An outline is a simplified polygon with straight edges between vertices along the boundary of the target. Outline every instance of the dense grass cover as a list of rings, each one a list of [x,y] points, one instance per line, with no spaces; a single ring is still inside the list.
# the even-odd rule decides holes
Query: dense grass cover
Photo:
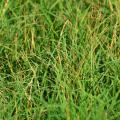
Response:
[[[0,120],[120,120],[120,0],[0,0]]]

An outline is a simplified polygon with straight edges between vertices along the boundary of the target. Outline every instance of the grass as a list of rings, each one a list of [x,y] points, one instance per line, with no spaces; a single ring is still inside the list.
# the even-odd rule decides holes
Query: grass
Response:
[[[0,0],[0,120],[119,120],[120,118],[120,1],[118,0],[52,0]]]

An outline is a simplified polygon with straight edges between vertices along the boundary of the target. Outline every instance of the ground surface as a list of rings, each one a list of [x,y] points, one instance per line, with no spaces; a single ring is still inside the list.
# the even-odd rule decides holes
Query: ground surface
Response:
[[[0,120],[120,120],[120,1],[118,0],[0,0]]]

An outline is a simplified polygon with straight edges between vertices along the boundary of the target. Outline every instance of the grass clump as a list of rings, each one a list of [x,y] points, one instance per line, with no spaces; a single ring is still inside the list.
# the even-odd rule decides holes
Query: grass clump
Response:
[[[120,116],[120,88],[120,50],[119,52],[120,44],[120,2],[116,0],[67,0],[25,0],[1,0],[0,3],[0,120],[9,120],[13,119],[18,120],[71,120],[119,120]]]

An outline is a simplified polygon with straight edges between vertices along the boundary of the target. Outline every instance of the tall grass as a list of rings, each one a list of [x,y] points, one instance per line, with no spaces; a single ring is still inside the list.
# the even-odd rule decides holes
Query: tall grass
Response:
[[[0,120],[119,120],[120,118],[120,1],[118,0],[45,0],[0,0]]]

